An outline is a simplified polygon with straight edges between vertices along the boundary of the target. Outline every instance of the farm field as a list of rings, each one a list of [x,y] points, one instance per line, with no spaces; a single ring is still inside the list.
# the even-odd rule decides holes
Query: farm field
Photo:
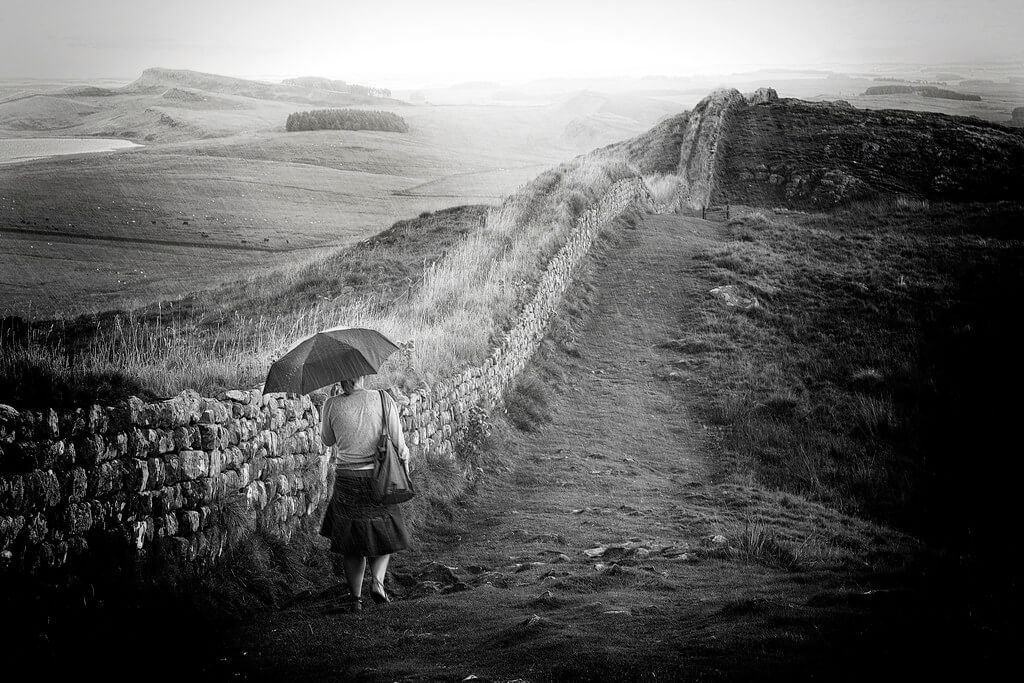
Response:
[[[409,134],[342,130],[284,133],[286,114],[316,107],[307,102],[258,99],[237,94],[228,78],[217,93],[197,87],[215,87],[196,77],[195,88],[182,89],[178,75],[165,89],[131,86],[98,94],[81,86],[58,88],[52,94],[26,95],[26,87],[2,91],[7,99],[0,101],[0,137],[85,136],[123,137],[144,145],[129,152],[74,155],[6,164],[0,174],[0,282],[3,286],[0,313],[38,318],[128,307],[204,289],[274,267],[304,262],[312,252],[347,246],[379,232],[401,218],[460,204],[494,203],[547,168],[575,155],[558,141],[559,127],[545,107],[414,106],[382,97],[374,107],[397,112],[411,125]],[[321,95],[328,104],[336,95]]]

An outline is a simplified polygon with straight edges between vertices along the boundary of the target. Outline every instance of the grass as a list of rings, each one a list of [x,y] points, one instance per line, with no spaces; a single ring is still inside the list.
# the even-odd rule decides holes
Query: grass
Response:
[[[515,386],[505,399],[505,410],[510,422],[520,430],[531,432],[536,432],[551,419],[547,412],[550,399],[550,392],[543,382],[531,371],[527,370],[517,382]]]
[[[1024,138],[1019,131],[977,119],[891,109],[859,109],[793,100],[765,106],[743,106],[732,109],[718,152],[720,178],[712,201],[716,204],[739,204],[825,210],[865,198],[903,195],[916,199],[951,201],[985,201],[1014,200],[1024,194],[1020,171],[1024,156]],[[923,148],[934,148],[935,154],[921,155]]]
[[[374,238],[306,264],[301,263],[226,285],[216,290],[134,310],[39,323],[25,323],[11,318],[0,323],[0,373],[6,380],[0,401],[18,404],[64,404],[96,399],[113,400],[130,392],[151,397],[171,396],[187,386],[210,394],[235,382],[254,382],[261,371],[253,366],[253,353],[295,333],[300,325],[336,326],[340,318],[330,318],[357,307],[368,313],[404,296],[447,251],[482,224],[488,208],[469,205],[441,211],[397,223]]]
[[[40,323],[6,320],[0,333],[0,376],[5,379],[0,399],[14,405],[68,403],[92,398],[110,400],[129,393],[164,398],[189,387],[207,395],[228,388],[259,386],[273,360],[296,340],[321,329],[343,325],[377,328],[393,339],[416,342],[411,364],[397,361],[386,366],[378,381],[410,389],[485,359],[497,335],[510,324],[517,307],[529,297],[543,267],[562,244],[574,222],[618,180],[634,175],[629,167],[611,155],[591,155],[546,172],[485,214],[481,207],[443,211],[399,224],[376,238],[310,263],[288,268],[175,301],[130,312]]]
[[[1013,291],[1016,276],[1024,267],[1024,246],[1015,230],[1024,208],[1013,203],[952,205],[896,199],[855,204],[830,214],[804,214],[785,211],[753,213],[726,224],[724,241],[698,254],[695,266],[707,289],[729,283],[758,298],[762,306],[745,311],[726,308],[711,297],[701,302],[686,333],[664,344],[690,359],[687,366],[705,387],[702,414],[709,423],[722,426],[727,457],[721,464],[720,479],[742,481],[749,470],[764,487],[795,493],[838,510],[909,530],[945,546],[975,546],[985,516],[1008,505],[1000,486],[988,481],[987,465],[967,465],[974,457],[996,466],[1011,423],[1009,405],[998,399],[1004,386],[1015,386],[1024,374],[1013,350],[1012,321],[995,293]],[[755,555],[761,542],[748,543]]]

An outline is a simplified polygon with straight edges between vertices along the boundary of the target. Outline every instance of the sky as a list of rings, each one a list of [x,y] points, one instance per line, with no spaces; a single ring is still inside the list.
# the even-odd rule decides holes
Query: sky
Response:
[[[712,74],[767,67],[822,67],[890,62],[921,64],[1007,61],[1024,62],[1024,2],[1018,0],[717,0],[387,0],[383,2],[337,0],[0,0],[0,78],[132,79],[147,67],[183,68],[235,76],[271,78],[316,75],[387,87],[483,80],[511,83],[540,78]]]

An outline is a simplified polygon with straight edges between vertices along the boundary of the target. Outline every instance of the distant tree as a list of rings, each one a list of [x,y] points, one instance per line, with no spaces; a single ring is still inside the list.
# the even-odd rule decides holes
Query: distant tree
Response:
[[[391,112],[350,109],[322,109],[293,113],[288,116],[286,122],[286,132],[332,129],[339,130],[373,130],[404,133],[409,131],[408,126],[403,118]]]

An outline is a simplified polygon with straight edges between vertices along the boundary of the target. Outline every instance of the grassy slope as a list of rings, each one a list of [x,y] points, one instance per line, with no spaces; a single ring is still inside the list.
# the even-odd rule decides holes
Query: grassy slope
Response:
[[[882,193],[957,201],[986,201],[1024,197],[1024,133],[975,119],[895,110],[874,111],[793,100],[784,100],[769,105],[743,106],[733,109],[719,152],[721,178],[714,202],[807,208],[827,208],[846,201]]]
[[[792,492],[835,509],[910,531],[943,557],[918,571],[947,585],[940,600],[1002,639],[1012,618],[1004,606],[1020,592],[1001,546],[1008,522],[1016,515],[1014,501],[1021,468],[1010,458],[1017,412],[1006,390],[1024,381],[1024,366],[1017,356],[1013,317],[1007,315],[999,293],[1017,291],[1024,266],[1024,243],[1017,229],[1024,214],[1021,204],[937,205],[890,201],[827,214],[756,213],[730,222],[721,244],[702,251],[691,268],[707,290],[730,283],[762,304],[748,311],[732,310],[710,295],[701,302],[669,347],[678,350],[678,377],[698,390],[695,408],[723,429],[719,481],[756,482],[770,489]]]
[[[0,175],[0,264],[7,288],[0,298],[0,312],[45,317],[131,306],[214,286],[251,272],[305,258],[298,248],[349,244],[382,230],[397,218],[460,204],[492,203],[572,153],[552,142],[561,130],[537,107],[413,107],[391,100],[374,100],[365,106],[393,110],[408,121],[411,131],[400,134],[363,131],[283,132],[287,114],[311,107],[300,87],[272,88],[275,99],[263,99],[234,81],[184,73],[185,85],[173,80],[102,95],[63,95],[58,92],[0,102],[0,134],[16,136],[108,136],[134,138],[146,145],[130,154],[103,154],[38,160],[16,165]],[[351,96],[310,90],[317,106],[351,103]],[[209,268],[195,267],[200,258],[210,260]]]
[[[72,319],[26,324],[8,319],[2,329],[4,383],[0,403],[52,405],[92,400],[111,401],[130,393],[146,396],[161,396],[161,387],[132,372],[125,365],[90,369],[72,359],[97,353],[96,348],[124,351],[127,346],[141,364],[148,356],[176,345],[177,365],[203,372],[199,365],[205,357],[211,364],[196,388],[209,392],[232,385],[240,369],[229,361],[217,363],[216,358],[238,344],[258,342],[268,327],[282,326],[325,301],[364,301],[371,306],[381,306],[408,292],[430,266],[467,235],[479,229],[486,214],[486,206],[471,206],[448,209],[397,223],[375,237],[308,264],[298,264],[227,284],[209,292],[196,292],[182,298],[144,307],[127,314],[120,310]],[[26,359],[15,350],[28,342],[35,350]],[[46,362],[39,358],[52,353],[59,360]]]
[[[706,305],[701,323],[674,342],[684,373],[704,373],[709,379],[707,417],[730,428],[729,450],[744,464],[750,464],[764,483],[808,495],[836,508],[930,535],[952,533],[951,520],[935,516],[961,468],[963,453],[950,442],[970,424],[978,441],[999,435],[999,404],[987,402],[984,420],[971,396],[997,396],[1001,385],[1020,374],[1020,363],[1008,362],[1001,373],[980,372],[994,358],[1012,358],[1011,320],[1001,314],[990,293],[1010,290],[1024,263],[1024,243],[1015,229],[1024,213],[1021,205],[903,205],[888,203],[851,208],[834,214],[755,213],[729,222],[730,239],[699,254],[695,266],[709,288],[732,284],[762,305],[745,311]]]

